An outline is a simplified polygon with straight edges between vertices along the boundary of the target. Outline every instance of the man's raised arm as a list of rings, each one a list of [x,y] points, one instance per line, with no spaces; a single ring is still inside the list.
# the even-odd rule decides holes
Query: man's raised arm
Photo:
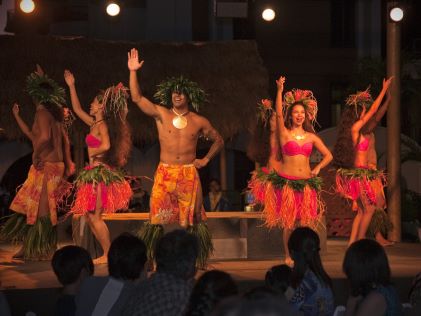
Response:
[[[133,48],[128,54],[128,68],[130,72],[130,78],[129,83],[132,101],[137,104],[137,105],[146,115],[154,117],[156,119],[161,119],[161,115],[159,109],[157,105],[153,103],[143,96],[138,83],[137,72],[142,66],[144,62],[143,60],[139,62],[138,55],[138,51]]]

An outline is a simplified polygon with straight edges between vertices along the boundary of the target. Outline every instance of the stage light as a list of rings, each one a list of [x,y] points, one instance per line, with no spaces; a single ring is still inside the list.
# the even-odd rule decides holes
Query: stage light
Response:
[[[275,11],[272,9],[269,8],[265,9],[262,13],[262,18],[266,21],[270,22],[270,21],[274,20],[275,16]]]
[[[22,0],[20,3],[20,8],[23,12],[28,14],[29,13],[33,12],[35,8],[35,3],[31,0]]]
[[[400,7],[395,7],[391,9],[389,13],[390,19],[395,22],[399,22],[403,19],[404,15],[404,12],[402,8]]]
[[[119,14],[120,12],[120,6],[116,3],[110,3],[109,5],[108,3],[106,10],[107,14],[111,16],[115,16]]]

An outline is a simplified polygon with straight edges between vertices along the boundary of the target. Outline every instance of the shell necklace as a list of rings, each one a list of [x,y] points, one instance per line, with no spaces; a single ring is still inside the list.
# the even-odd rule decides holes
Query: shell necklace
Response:
[[[306,137],[306,132],[303,133],[305,134],[299,135],[295,134],[295,132],[292,132],[291,135],[292,135],[294,139],[299,140],[304,140]]]
[[[187,125],[187,118],[184,116],[190,112],[188,110],[185,112],[181,114],[177,113],[174,108],[171,108],[172,112],[177,116],[173,118],[172,123],[175,128],[180,129],[184,129]]]

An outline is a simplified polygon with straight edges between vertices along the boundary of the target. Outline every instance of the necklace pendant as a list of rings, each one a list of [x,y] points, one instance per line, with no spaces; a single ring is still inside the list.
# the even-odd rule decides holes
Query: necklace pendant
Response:
[[[187,125],[187,119],[183,116],[177,116],[173,118],[172,123],[175,128],[180,129],[184,129]]]

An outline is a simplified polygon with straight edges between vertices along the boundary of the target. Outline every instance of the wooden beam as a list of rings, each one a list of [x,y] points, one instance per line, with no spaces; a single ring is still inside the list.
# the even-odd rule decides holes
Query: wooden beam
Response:
[[[206,212],[206,216],[210,219],[221,218],[236,218],[240,219],[253,218],[262,218],[262,212],[249,212],[233,211],[231,212]],[[102,216],[104,220],[149,220],[149,213],[115,213],[113,214],[103,214]]]

